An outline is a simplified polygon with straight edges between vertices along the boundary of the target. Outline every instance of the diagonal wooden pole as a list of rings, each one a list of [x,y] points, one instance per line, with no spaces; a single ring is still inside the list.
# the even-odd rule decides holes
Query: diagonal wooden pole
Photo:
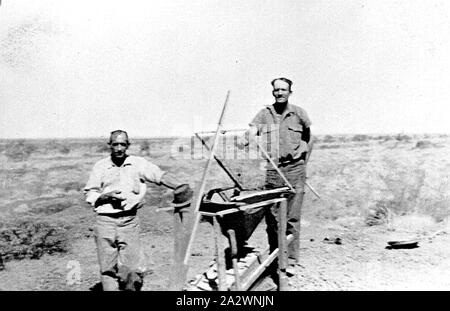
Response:
[[[312,137],[311,138],[309,145],[309,151],[307,155],[307,157],[305,161],[305,166],[309,161],[309,159],[311,155],[313,149],[314,143],[314,141]],[[307,180],[306,181],[305,179],[305,184],[311,191],[316,197],[320,199],[321,198],[318,192],[309,184]],[[305,178],[307,179],[307,177]]]
[[[228,170],[220,159],[215,155],[212,157],[215,159],[217,163],[225,172],[233,182],[236,187],[240,190],[242,191],[243,189],[242,185],[239,182],[236,177],[232,174],[230,170]],[[203,139],[198,133],[195,133],[196,137],[200,140],[202,144],[206,149],[206,150],[210,152],[211,150],[210,148]]]
[[[273,167],[282,178],[291,191],[295,193],[296,192],[292,185],[291,184],[284,175],[270,156],[267,152],[256,139],[254,136],[253,139],[256,143],[258,147],[262,152],[266,158],[271,164]]]
[[[195,217],[192,229],[188,243],[186,249],[183,264],[187,266],[190,256],[191,248],[194,240],[201,215],[200,216],[199,210],[205,188],[206,182],[206,177],[213,159],[214,155],[218,142],[219,133],[221,129],[224,115],[227,107],[230,91],[228,91],[226,97],[218,123],[218,124],[214,139],[207,162],[204,169],[202,178],[197,193],[196,202],[195,200],[194,217]]]

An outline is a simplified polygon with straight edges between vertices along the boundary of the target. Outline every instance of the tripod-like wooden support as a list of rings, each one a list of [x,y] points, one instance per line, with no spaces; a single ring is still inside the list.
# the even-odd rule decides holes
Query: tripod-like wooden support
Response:
[[[211,287],[211,280],[201,276],[191,283],[191,289],[203,290],[236,291],[245,291],[250,290],[260,277],[273,262],[278,258],[277,271],[279,280],[278,289],[281,291],[287,290],[287,278],[286,274],[287,260],[287,249],[288,245],[293,239],[292,235],[286,236],[286,225],[287,203],[286,198],[277,198],[260,202],[214,212],[200,211],[200,214],[212,224],[214,232],[215,260],[213,267],[211,268],[216,276],[214,281],[216,286]],[[239,241],[236,240],[236,233],[234,229],[223,230],[221,226],[222,217],[236,213],[249,212],[253,209],[269,209],[274,204],[279,204],[278,223],[278,247],[271,252],[269,247],[256,255],[251,253],[244,258],[238,258],[238,249]],[[231,252],[230,251],[232,266],[231,270],[226,268],[226,257],[225,250],[227,245],[224,235],[224,230],[227,234],[228,240]],[[181,234],[179,232],[174,235]]]

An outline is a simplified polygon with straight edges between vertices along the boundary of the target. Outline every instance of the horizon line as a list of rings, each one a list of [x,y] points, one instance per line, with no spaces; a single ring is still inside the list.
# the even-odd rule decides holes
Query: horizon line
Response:
[[[323,133],[313,134],[313,136],[325,136],[329,135],[334,136],[362,135],[376,136],[393,135],[450,135],[450,133],[440,132],[409,132],[402,131],[398,132],[378,132],[366,133],[362,132],[344,133],[346,132],[338,133]],[[68,136],[66,137],[0,137],[0,140],[66,140],[70,139],[77,140],[89,140],[108,139],[108,136]],[[194,134],[190,135],[181,135],[159,136],[139,136],[131,137],[130,140],[153,139],[159,139],[182,138],[188,138],[194,136]]]

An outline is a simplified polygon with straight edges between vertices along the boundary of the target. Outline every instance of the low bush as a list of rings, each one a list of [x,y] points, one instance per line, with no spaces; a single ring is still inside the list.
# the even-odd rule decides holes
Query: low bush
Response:
[[[377,202],[376,206],[370,209],[369,210],[368,214],[365,220],[365,222],[368,226],[379,225],[387,223],[390,221],[390,216],[391,216],[389,208],[389,203],[384,201],[380,201],[378,202]]]
[[[32,212],[37,214],[46,215],[51,215],[65,210],[69,208],[75,204],[74,200],[70,198],[53,198],[55,199],[44,200],[34,203],[32,208]]]
[[[423,149],[426,148],[433,147],[433,145],[430,141],[426,140],[420,140],[416,142],[415,148]]]
[[[62,154],[69,154],[71,150],[72,149],[68,146],[64,145],[60,145],[58,148],[58,151]]]
[[[395,136],[395,138],[397,141],[401,141],[408,142],[412,139],[412,137],[404,134],[399,134]]]
[[[329,135],[327,135],[323,138],[323,142],[326,143],[335,142],[336,140],[333,136]]]
[[[144,155],[149,156],[150,154],[150,142],[147,140],[143,141],[140,145],[140,151],[142,155]]]
[[[370,139],[370,136],[361,134],[358,134],[353,136],[352,141],[366,141]]]
[[[337,149],[342,147],[342,144],[322,144],[324,145],[320,145],[316,148],[319,149]]]
[[[16,161],[26,161],[31,155],[31,154],[37,150],[37,148],[34,144],[30,143],[25,143],[24,141],[20,141],[18,142],[12,143],[11,145],[7,146],[4,154],[9,159],[7,160]]]
[[[97,153],[108,153],[110,150],[110,148],[108,144],[104,143],[101,143],[97,145],[96,150]]]
[[[68,241],[67,226],[61,223],[50,223],[49,221],[35,217],[27,217],[27,218],[0,223],[0,249],[3,260],[20,259],[28,258],[33,259],[38,259],[45,254],[59,253],[68,251]]]

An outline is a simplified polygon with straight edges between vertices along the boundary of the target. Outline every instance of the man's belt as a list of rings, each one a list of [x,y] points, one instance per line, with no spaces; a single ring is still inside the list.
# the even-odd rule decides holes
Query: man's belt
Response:
[[[283,158],[285,159],[281,158],[279,160],[279,165],[284,165],[282,166],[286,165],[293,164],[300,161],[301,159],[301,157],[299,157],[295,159],[289,159]]]
[[[124,217],[129,216],[135,216],[137,213],[137,209],[135,208],[131,208],[133,209],[122,211],[121,211],[114,213],[98,213],[98,215],[102,216],[106,216],[114,218]]]

